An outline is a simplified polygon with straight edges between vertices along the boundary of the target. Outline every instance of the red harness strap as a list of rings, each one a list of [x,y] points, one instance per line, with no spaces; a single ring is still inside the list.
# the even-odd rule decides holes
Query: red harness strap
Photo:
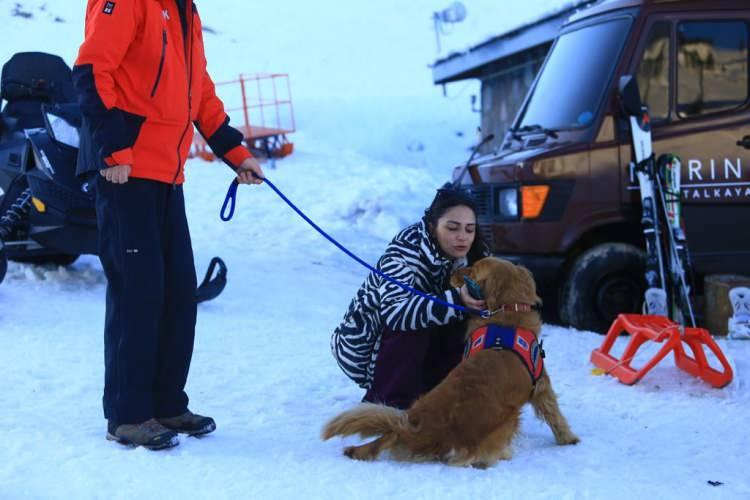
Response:
[[[485,349],[502,350],[509,350],[515,353],[521,359],[528,371],[534,385],[542,375],[544,352],[541,345],[537,341],[536,337],[533,332],[522,328],[516,328],[497,325],[486,325],[472,332],[468,339],[464,354],[464,360]]]

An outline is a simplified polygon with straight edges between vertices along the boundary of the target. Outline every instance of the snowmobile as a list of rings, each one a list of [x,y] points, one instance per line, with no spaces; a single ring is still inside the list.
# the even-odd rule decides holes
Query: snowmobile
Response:
[[[97,230],[93,184],[75,175],[78,152],[81,115],[73,87],[71,70],[59,56],[37,52],[16,53],[3,67],[0,79],[0,97],[7,103],[0,109],[0,284],[5,277],[8,259],[29,262],[69,265],[82,254],[97,254]],[[220,294],[226,283],[226,266],[220,258],[214,257],[203,281],[196,291],[196,301],[200,302],[213,299]]]

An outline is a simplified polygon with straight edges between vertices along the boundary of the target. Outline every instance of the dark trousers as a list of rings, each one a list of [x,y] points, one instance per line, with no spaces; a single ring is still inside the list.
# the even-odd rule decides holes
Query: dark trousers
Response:
[[[461,361],[464,347],[465,322],[456,322],[448,325],[407,332],[396,332],[386,329],[383,336],[377,358],[372,386],[364,396],[363,401],[383,404],[403,409],[408,408],[421,395],[429,391],[441,382],[454,367]]]
[[[184,391],[193,349],[196,315],[195,293],[196,279],[191,242],[185,212],[182,187],[149,180],[131,178],[126,184],[113,184],[100,177],[97,181],[96,207],[99,236],[100,257],[107,279],[105,330],[105,381],[103,401],[105,418],[117,425],[143,422],[154,417],[169,417],[181,414],[187,410],[188,398]]]

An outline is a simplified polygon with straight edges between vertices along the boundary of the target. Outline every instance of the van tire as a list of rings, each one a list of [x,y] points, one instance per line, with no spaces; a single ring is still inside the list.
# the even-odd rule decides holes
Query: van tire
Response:
[[[629,244],[621,243],[605,243],[593,247],[579,255],[573,263],[564,279],[560,293],[559,313],[562,322],[578,329],[605,334],[619,313],[637,313],[641,311],[645,287],[645,255],[643,250]]]

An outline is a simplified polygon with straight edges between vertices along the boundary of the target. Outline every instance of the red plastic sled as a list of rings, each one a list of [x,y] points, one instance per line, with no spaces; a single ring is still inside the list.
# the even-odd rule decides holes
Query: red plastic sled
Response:
[[[724,387],[732,381],[733,372],[726,358],[707,330],[700,328],[685,328],[665,317],[659,316],[632,314],[620,314],[613,323],[600,347],[592,351],[590,359],[592,363],[606,372],[616,377],[624,384],[631,385],[637,382],[669,353],[673,351],[677,366],[691,375],[700,378],[716,388]],[[639,369],[633,368],[631,362],[639,349],[647,340],[664,344],[659,351]],[[631,334],[631,339],[620,358],[615,358],[610,351],[616,340],[623,333]],[[722,372],[709,366],[704,350],[704,345],[710,349],[722,365]],[[687,345],[692,353],[688,354],[684,348],[683,343]]]

